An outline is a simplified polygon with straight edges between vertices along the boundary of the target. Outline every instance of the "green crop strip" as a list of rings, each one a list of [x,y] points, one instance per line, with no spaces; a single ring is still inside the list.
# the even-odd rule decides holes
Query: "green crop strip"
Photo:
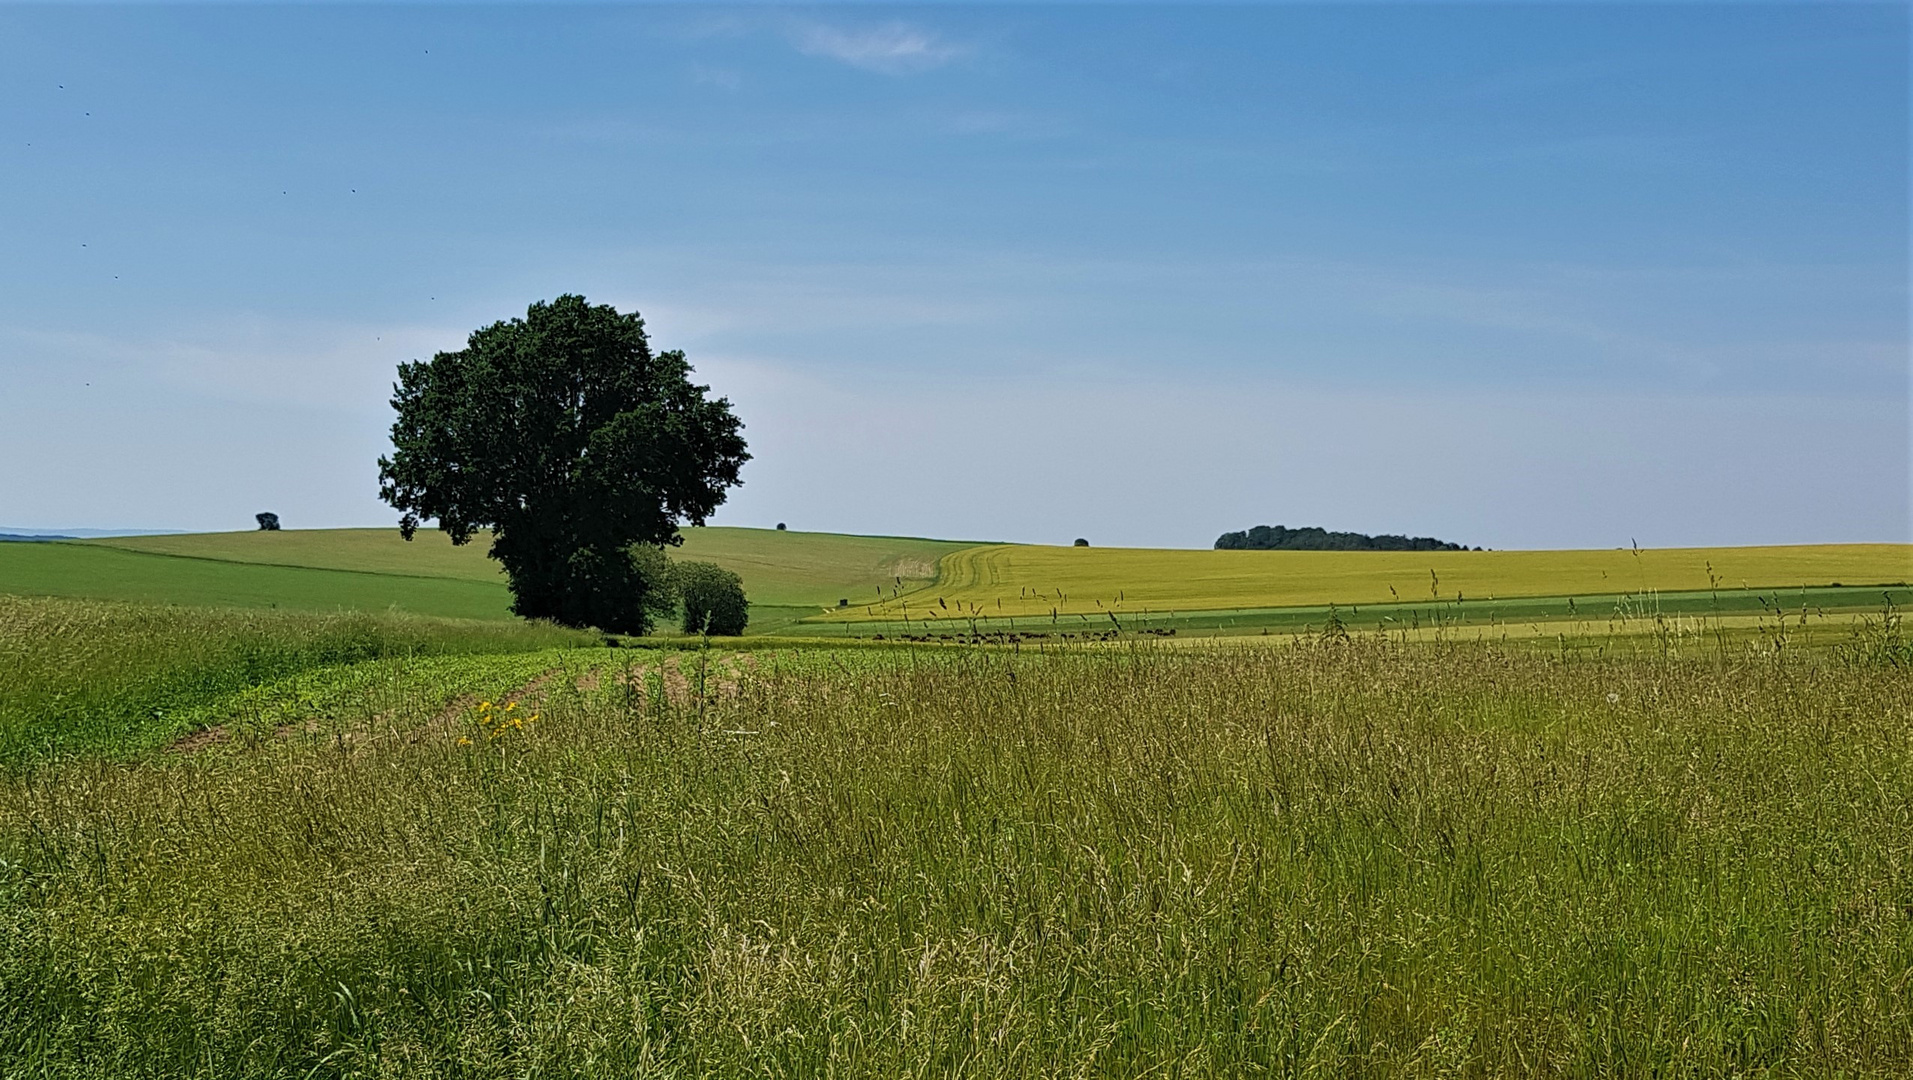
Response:
[[[241,609],[167,607],[56,599],[0,598],[0,720],[0,767],[16,766],[73,753],[129,755],[161,745],[204,723],[208,710],[224,699],[300,673],[372,661],[450,655],[522,652],[597,642],[595,635],[524,623],[461,621],[389,614],[340,613],[332,615]]]

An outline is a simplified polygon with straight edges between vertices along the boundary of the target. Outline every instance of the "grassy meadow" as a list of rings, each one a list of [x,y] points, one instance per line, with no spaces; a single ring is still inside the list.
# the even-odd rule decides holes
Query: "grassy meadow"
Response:
[[[542,625],[492,620],[451,620],[392,613],[341,612],[328,614],[246,608],[186,607],[0,595],[0,770],[82,753],[122,759],[192,733],[230,700],[273,681],[358,663],[513,653],[598,643],[600,636]]]
[[[1913,665],[1897,623],[1880,623],[1845,649],[1802,652],[1754,645],[1675,656],[1558,656],[1479,645],[1318,636],[1265,642],[1001,648],[791,645],[741,649],[592,649],[526,641],[524,651],[457,657],[351,659],[268,678],[201,715],[206,732],[134,755],[72,754],[0,776],[0,1075],[80,1077],[1271,1076],[1902,1076],[1913,1067]],[[119,629],[91,631],[103,658]]]

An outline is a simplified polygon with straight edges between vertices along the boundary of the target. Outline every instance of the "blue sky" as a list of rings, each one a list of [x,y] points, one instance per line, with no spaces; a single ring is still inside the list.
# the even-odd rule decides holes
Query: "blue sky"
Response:
[[[715,523],[1056,542],[1206,547],[1220,531],[1266,523],[1407,532],[1502,548],[1909,540],[1908,13],[1904,5],[1423,5],[1178,6],[0,7],[0,524],[13,527],[241,528],[269,508],[293,528],[391,523],[375,492],[394,368],[563,291],[643,312],[658,347],[680,348],[743,416],[756,459]]]

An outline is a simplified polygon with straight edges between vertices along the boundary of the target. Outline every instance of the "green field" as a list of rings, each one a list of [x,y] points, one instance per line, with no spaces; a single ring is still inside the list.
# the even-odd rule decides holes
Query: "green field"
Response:
[[[119,756],[142,751],[197,729],[222,700],[269,682],[314,670],[362,662],[517,653],[600,642],[598,635],[512,620],[451,620],[396,613],[323,613],[265,609],[259,606],[195,607],[0,595],[0,768],[78,752]]]
[[[497,563],[486,556],[490,538],[482,533],[469,544],[454,547],[443,532],[421,529],[412,541],[405,541],[396,528],[222,532],[120,537],[78,542],[79,546],[101,547],[152,554],[228,562],[349,571],[376,574],[449,578],[503,585],[503,577]]]
[[[783,607],[830,607],[843,598],[872,596],[877,586],[891,587],[899,577],[908,586],[933,579],[938,559],[971,545],[949,541],[720,527],[683,529],[684,543],[669,552],[674,559],[713,561],[744,576],[752,603]],[[482,533],[469,544],[455,548],[442,532],[422,531],[408,543],[393,529],[336,529],[145,536],[86,541],[83,545],[228,562],[468,580],[503,585],[500,566],[485,555],[490,539]]]
[[[1332,605],[1355,626],[1371,629],[1438,619],[1461,626],[1530,619],[1610,619],[1617,610],[1637,612],[1645,605],[1685,614],[1758,615],[1776,602],[1846,613],[1879,608],[1884,587],[1913,579],[1913,545],[1835,545],[1756,548],[1503,552],[1255,552],[1043,547],[733,528],[693,528],[673,557],[711,560],[741,573],[753,606],[751,632],[830,636],[941,632],[1076,626],[1173,629],[1186,633],[1288,632],[1320,626]],[[509,598],[496,564],[484,556],[484,539],[456,549],[436,531],[405,543],[389,528],[130,537],[78,543],[0,545],[0,593],[313,610],[403,611],[457,618],[508,618]]]
[[[563,641],[480,639],[511,625],[30,601],[0,612],[0,652],[45,692],[0,706],[9,733],[70,691],[169,685],[199,735],[135,710],[97,715],[128,724],[0,773],[0,1073],[58,1077],[1283,1076],[1905,1076],[1913,1061],[1913,650],[1883,626],[1871,650],[1734,649],[1687,658],[1555,656],[1479,646],[1301,639],[989,649],[808,645],[737,650],[556,648]],[[377,653],[306,663],[357,636]]]
[[[1227,553],[1085,552],[745,530],[693,532],[684,552],[741,570],[772,630],[935,638],[936,645],[767,638],[717,648],[670,637],[611,650],[595,635],[505,618],[503,584],[478,550],[353,530],[0,545],[0,591],[107,593],[115,600],[0,595],[0,1077],[1242,1076],[1903,1076],[1913,1069],[1913,654],[1895,611],[1913,592],[1862,584],[1904,566],[1905,549],[1737,549],[1705,553],[1717,568],[1813,586],[1672,590],[1694,553],[1622,553],[1641,580],[1575,598],[1477,593],[1614,580],[1609,553],[1470,553],[1425,599],[1139,613],[1129,600],[1374,595],[1375,554],[1244,562]],[[1046,575],[1057,615],[955,613],[1030,573]],[[914,616],[885,623],[835,616],[834,599],[860,586]],[[1170,563],[1184,579],[1122,587],[1101,607],[1084,591]],[[1046,636],[977,648],[948,639],[1007,626]],[[1084,641],[1114,625],[1183,635]],[[486,617],[450,620],[394,609],[462,606]]]
[[[344,529],[147,536],[81,542],[0,544],[0,594],[321,611],[391,609],[452,618],[508,619],[510,599],[497,564],[485,556],[486,538],[454,548],[441,532],[422,532],[409,544],[392,529]],[[938,559],[967,545],[948,541],[724,528],[691,528],[671,557],[714,561],[741,574],[753,604],[753,632],[774,629],[880,587],[919,588],[933,577]]]
[[[146,603],[321,611],[384,611],[392,609],[451,618],[509,619],[509,595],[501,579],[479,580],[447,576],[409,575],[155,554],[91,543],[0,543],[0,594],[136,601]]]

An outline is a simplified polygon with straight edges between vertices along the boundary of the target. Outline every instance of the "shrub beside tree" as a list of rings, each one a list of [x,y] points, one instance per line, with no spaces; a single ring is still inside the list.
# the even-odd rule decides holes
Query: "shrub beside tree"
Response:
[[[688,634],[708,634],[712,636],[734,636],[742,634],[748,621],[748,604],[739,575],[710,562],[691,561],[674,564],[672,578],[680,607],[683,631]]]
[[[680,524],[701,524],[722,504],[749,455],[731,404],[690,381],[691,368],[681,351],[652,352],[641,316],[567,295],[531,305],[524,317],[495,323],[471,333],[465,348],[400,366],[394,397],[393,454],[379,460],[382,498],[401,512],[400,530],[408,540],[429,520],[459,545],[491,529],[490,556],[502,562],[519,616],[622,633],[645,634],[668,601],[672,586],[663,560],[643,552],[681,542]]]
[[[647,628],[666,622],[677,612],[678,596],[675,568],[662,546],[650,544],[639,544],[632,547],[631,554],[636,577],[645,584],[640,602],[644,607],[643,615]]]

